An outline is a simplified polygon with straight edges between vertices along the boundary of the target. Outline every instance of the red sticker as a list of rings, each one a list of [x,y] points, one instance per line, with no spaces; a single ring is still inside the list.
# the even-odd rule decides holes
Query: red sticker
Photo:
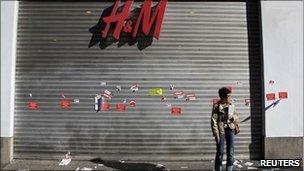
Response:
[[[135,100],[131,100],[129,103],[131,107],[135,107],[136,105],[136,101]]]
[[[107,102],[103,102],[101,105],[102,112],[103,111],[109,111],[110,109],[110,104]]]
[[[116,111],[123,112],[126,110],[126,105],[123,103],[119,103],[117,104],[116,105]]]
[[[220,99],[218,98],[214,98],[213,97],[212,102],[213,105],[217,103]]]
[[[279,98],[282,99],[287,99],[288,97],[288,93],[286,92],[279,92]]]
[[[275,100],[275,93],[270,93],[266,94],[266,97],[267,101]]]
[[[37,110],[39,107],[38,103],[35,101],[29,101],[27,107],[29,108],[27,109],[33,110]]]
[[[171,110],[171,114],[174,115],[181,115],[182,111],[180,107],[172,107]]]
[[[68,99],[63,99],[60,101],[60,105],[62,109],[71,109],[71,101]]]

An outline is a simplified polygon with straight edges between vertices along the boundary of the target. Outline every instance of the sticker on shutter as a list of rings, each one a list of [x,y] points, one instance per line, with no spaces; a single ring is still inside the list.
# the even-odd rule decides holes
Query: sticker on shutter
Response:
[[[184,96],[184,92],[182,91],[177,91],[173,93],[173,97],[179,99],[183,98]]]
[[[126,105],[123,103],[120,103],[116,104],[116,111],[121,112],[127,111],[126,110]]]
[[[171,110],[171,114],[176,116],[177,115],[181,115],[182,113],[182,109],[179,107],[172,107]]]
[[[152,96],[159,96],[163,95],[163,89],[161,88],[151,88],[153,89],[149,89],[149,95]]]
[[[107,101],[103,101],[101,104],[101,107],[102,111],[109,111],[110,109],[110,105]]]
[[[31,100],[30,100],[27,105],[28,109],[31,110],[38,110],[39,108],[38,102]]]
[[[60,102],[61,109],[71,109],[71,101],[68,99],[61,99]]]

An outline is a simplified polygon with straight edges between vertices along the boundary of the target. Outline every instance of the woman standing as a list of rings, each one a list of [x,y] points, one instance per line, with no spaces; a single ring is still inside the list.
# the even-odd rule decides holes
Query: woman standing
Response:
[[[215,169],[217,171],[222,170],[222,165],[224,150],[224,140],[226,140],[226,145],[227,159],[226,170],[233,170],[234,156],[234,135],[240,132],[238,127],[239,123],[238,115],[236,112],[234,104],[232,102],[231,91],[226,88],[222,88],[218,91],[220,99],[217,103],[213,105],[211,120],[211,125],[213,136],[215,137],[216,145]]]

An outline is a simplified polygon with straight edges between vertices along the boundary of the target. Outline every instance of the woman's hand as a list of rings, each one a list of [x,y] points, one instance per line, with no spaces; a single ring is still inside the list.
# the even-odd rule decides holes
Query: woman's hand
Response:
[[[228,123],[232,123],[234,120],[234,118],[232,114],[228,114]]]

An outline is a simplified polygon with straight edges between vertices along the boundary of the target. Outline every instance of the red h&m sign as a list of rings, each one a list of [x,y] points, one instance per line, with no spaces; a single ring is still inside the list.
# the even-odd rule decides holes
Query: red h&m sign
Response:
[[[113,37],[118,40],[122,31],[128,33],[132,34],[132,37],[136,37],[141,23],[142,25],[142,31],[146,37],[150,33],[153,23],[155,23],[155,28],[153,36],[157,39],[159,39],[162,24],[167,3],[167,0],[160,0],[156,6],[156,7],[151,17],[152,9],[151,10],[152,0],[145,0],[141,8],[139,15],[135,24],[130,19],[131,15],[130,10],[134,0],[126,0],[121,10],[117,10],[119,9],[120,0],[116,0],[114,4],[110,15],[103,18],[102,20],[106,23],[105,27],[103,31],[101,31],[102,38],[106,38],[109,32],[110,27],[112,23],[116,23],[116,25],[113,33]]]

